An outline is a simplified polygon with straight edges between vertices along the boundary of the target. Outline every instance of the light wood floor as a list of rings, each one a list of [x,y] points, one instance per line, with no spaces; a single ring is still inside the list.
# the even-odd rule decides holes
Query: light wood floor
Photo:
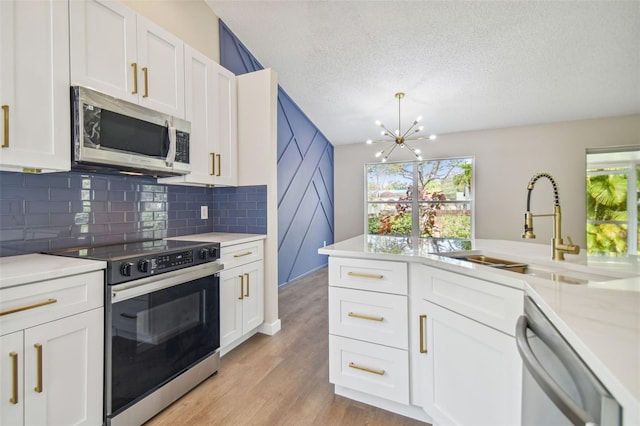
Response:
[[[283,329],[274,336],[257,334],[221,359],[221,366],[218,374],[210,378],[152,419],[146,424],[151,426],[172,425],[355,425],[425,425],[420,422],[338,396],[333,394],[333,385],[329,383],[328,358],[327,273],[326,267],[279,290],[279,312]]]

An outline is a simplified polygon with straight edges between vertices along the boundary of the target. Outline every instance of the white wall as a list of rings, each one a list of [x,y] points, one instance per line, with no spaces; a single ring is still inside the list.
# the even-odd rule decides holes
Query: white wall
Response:
[[[166,0],[160,1],[138,0],[123,0],[124,4],[154,22],[181,39],[192,47],[219,63],[219,43],[218,18],[203,0]]]
[[[585,247],[585,149],[610,146],[640,145],[640,115],[626,116],[440,135],[436,141],[420,142],[424,158],[471,156],[475,157],[475,238],[521,240],[523,217],[526,207],[527,185],[532,175],[541,171],[549,171],[558,184],[563,218],[563,237],[570,235],[576,244]],[[335,209],[335,240],[339,241],[364,233],[364,163],[377,162],[374,155],[382,146],[361,143],[334,147]],[[548,180],[542,178],[536,184],[532,194],[532,213],[553,213],[552,187]],[[537,239],[527,241],[549,244],[552,236],[552,218],[535,218],[534,223]],[[396,150],[388,161],[411,160],[412,156]]]

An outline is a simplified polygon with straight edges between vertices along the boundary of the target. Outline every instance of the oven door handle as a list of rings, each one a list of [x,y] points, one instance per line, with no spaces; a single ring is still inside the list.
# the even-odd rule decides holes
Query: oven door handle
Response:
[[[573,400],[553,379],[544,368],[536,357],[532,350],[527,337],[527,329],[530,329],[526,316],[520,316],[517,322],[515,337],[518,350],[525,366],[537,383],[560,411],[575,425],[594,426],[597,424],[588,413],[579,406]]]
[[[135,297],[151,293],[167,288],[189,282],[203,277],[216,275],[219,271],[223,269],[223,266],[217,262],[212,262],[154,276],[144,278],[117,285],[111,286],[108,293],[110,296],[110,303],[117,303]]]

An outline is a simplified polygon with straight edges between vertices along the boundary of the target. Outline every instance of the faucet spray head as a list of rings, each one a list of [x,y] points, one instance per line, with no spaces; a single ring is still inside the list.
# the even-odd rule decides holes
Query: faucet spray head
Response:
[[[533,231],[533,214],[529,211],[528,210],[525,214],[524,233],[522,234],[522,238],[529,239],[535,239],[536,237]]]

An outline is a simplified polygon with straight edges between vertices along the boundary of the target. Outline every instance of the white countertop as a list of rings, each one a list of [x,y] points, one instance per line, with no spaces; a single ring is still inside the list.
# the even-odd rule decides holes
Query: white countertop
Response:
[[[253,234],[231,233],[212,232],[212,233],[195,234],[177,237],[166,238],[172,240],[207,242],[220,242],[221,247],[264,239],[266,238],[266,234]]]
[[[23,255],[4,257],[0,258],[0,289],[68,276],[90,272],[106,268],[106,262],[40,254],[28,254]]]
[[[444,257],[449,251],[458,251],[462,247],[450,246],[446,242],[436,247],[425,241],[414,242],[407,238],[366,236],[362,235],[319,249],[318,253],[326,255],[417,262],[522,289],[535,301],[572,346],[625,409],[625,420],[631,420],[631,424],[640,424],[640,264],[635,256],[621,259],[587,257],[583,252],[579,255],[566,255],[566,261],[552,261],[550,245],[523,242],[492,240],[473,240],[472,246],[463,249],[509,260],[526,263],[533,267],[538,266],[585,278],[587,282],[580,284],[569,284],[551,279],[521,274]],[[441,255],[433,254],[434,249],[439,251]]]

